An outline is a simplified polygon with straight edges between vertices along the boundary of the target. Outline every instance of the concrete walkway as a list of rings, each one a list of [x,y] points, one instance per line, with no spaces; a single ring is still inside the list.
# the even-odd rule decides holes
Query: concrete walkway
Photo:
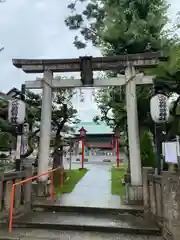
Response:
[[[107,164],[103,163],[105,164],[87,164],[88,172],[84,177],[76,186],[73,192],[69,194],[63,194],[58,201],[61,205],[66,206],[76,206],[91,207],[112,208],[120,208],[121,204],[120,196],[112,195],[111,192],[111,164]]]

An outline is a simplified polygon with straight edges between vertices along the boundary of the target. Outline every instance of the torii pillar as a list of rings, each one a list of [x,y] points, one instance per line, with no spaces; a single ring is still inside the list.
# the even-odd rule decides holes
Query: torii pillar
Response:
[[[50,143],[51,137],[51,128],[52,108],[52,87],[53,73],[48,70],[44,72],[43,81],[42,80],[43,85],[42,102],[41,115],[40,134],[40,141],[39,152],[38,171],[38,175],[39,175],[47,171],[48,168],[49,158]],[[49,177],[46,175],[42,176],[39,180],[43,181],[47,179]]]
[[[137,106],[136,85],[136,73],[134,67],[131,65],[128,66],[125,71],[126,87],[126,102],[127,116],[128,136],[130,164],[131,182],[132,185],[138,186],[142,185],[142,175],[141,166],[140,149],[139,136],[138,115]]]

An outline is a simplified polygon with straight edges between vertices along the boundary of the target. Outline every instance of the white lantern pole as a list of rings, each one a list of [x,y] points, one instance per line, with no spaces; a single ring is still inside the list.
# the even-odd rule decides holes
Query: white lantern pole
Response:
[[[20,171],[21,167],[21,151],[23,144],[24,146],[23,142],[23,138],[24,126],[24,120],[21,124],[19,124],[18,138],[21,140],[19,140],[20,142],[20,154],[18,155],[18,159],[16,159],[16,171]],[[20,97],[21,101],[25,102],[25,84],[22,84],[21,86],[21,90]],[[25,121],[25,112],[24,114],[24,119]]]
[[[19,99],[13,99],[9,101],[8,118],[9,122],[13,125],[17,126],[18,131],[17,132],[17,137],[16,156],[16,171],[20,171],[21,165],[21,158],[20,160],[21,153],[22,139],[24,122],[25,118],[25,86],[23,83],[21,87],[21,92],[19,92],[20,97],[20,101]]]
[[[150,103],[150,111],[152,119],[155,123],[155,132],[156,150],[156,158],[157,174],[160,174],[161,172],[161,163],[162,145],[162,130],[161,128],[162,124],[163,124],[168,121],[169,115],[169,109],[168,98],[163,94],[158,94],[158,93],[152,97]]]

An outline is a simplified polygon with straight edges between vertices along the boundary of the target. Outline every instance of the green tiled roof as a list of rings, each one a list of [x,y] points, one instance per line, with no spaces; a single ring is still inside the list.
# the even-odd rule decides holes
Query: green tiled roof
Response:
[[[87,131],[86,135],[91,134],[112,134],[113,132],[113,131],[110,127],[103,123],[99,124],[97,124],[93,122],[82,122],[78,124],[77,124],[75,128],[75,135],[79,135],[79,131],[83,126]]]

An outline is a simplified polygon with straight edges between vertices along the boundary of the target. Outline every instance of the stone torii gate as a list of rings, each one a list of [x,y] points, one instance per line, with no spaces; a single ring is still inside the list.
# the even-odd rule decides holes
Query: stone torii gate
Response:
[[[135,186],[142,185],[141,162],[140,157],[139,134],[136,92],[136,84],[152,84],[152,77],[145,76],[142,74],[137,74],[137,70],[142,70],[151,67],[155,67],[163,56],[162,57],[160,52],[156,52],[152,53],[134,54],[109,57],[83,57],[72,59],[56,59],[52,60],[48,59],[31,60],[25,59],[13,59],[13,65],[18,68],[20,68],[27,73],[44,73],[43,78],[32,81],[26,81],[25,84],[27,89],[43,89],[40,132],[40,145],[39,164],[38,175],[48,170],[49,145],[50,143],[52,104],[52,91],[58,88],[67,88],[90,87],[102,87],[126,85],[126,99],[127,111],[128,133],[130,158],[131,180],[131,184]],[[93,79],[93,71],[101,71],[103,70],[118,71],[116,72],[124,71],[125,75],[120,75],[116,78],[98,79]],[[53,79],[53,72],[81,72],[81,79],[76,79],[72,78],[66,79]]]

